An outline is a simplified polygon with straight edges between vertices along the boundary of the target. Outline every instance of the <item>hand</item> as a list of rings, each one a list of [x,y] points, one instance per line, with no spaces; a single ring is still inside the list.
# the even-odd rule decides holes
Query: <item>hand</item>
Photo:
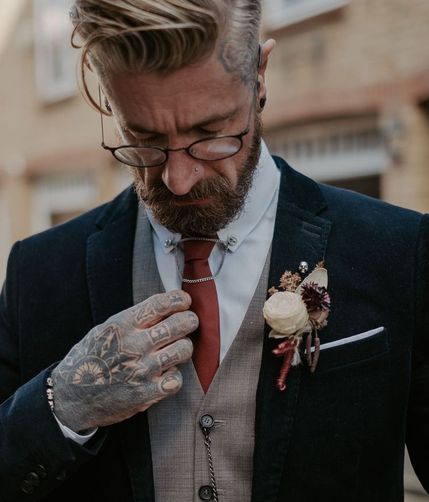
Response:
[[[145,410],[153,404],[178,391],[182,385],[182,376],[176,365],[186,362],[192,357],[193,344],[186,336],[198,328],[198,319],[195,314],[187,310],[192,302],[190,296],[182,291],[173,291],[163,294],[155,295],[143,302],[111,317],[104,323],[93,328],[68,354],[52,372],[54,391],[54,411],[60,422],[76,432],[96,427],[114,424]]]

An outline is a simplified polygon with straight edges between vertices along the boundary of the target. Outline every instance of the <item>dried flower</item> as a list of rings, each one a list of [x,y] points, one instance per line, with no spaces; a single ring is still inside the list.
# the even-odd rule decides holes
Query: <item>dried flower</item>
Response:
[[[314,282],[310,282],[302,285],[301,296],[303,300],[306,305],[309,312],[319,311],[320,310],[325,311],[329,311],[330,307],[330,297],[326,287],[320,286]]]
[[[274,295],[274,294],[279,292],[279,290],[277,288],[273,287],[272,287],[268,290],[268,294],[271,296]]]
[[[288,292],[279,292],[275,294],[265,302],[263,310],[264,316],[268,323],[273,329],[269,336],[273,338],[283,338],[287,336],[295,335],[311,329],[308,312],[306,306],[301,297],[301,295],[286,291]]]
[[[320,261],[309,275],[301,283],[301,275],[287,271],[281,276],[279,288],[283,288],[284,292],[280,292],[277,288],[273,287],[269,289],[270,298],[265,302],[263,313],[268,324],[273,328],[269,335],[272,338],[284,338],[273,351],[273,354],[279,357],[284,357],[277,383],[277,388],[281,391],[286,390],[286,380],[291,367],[298,365],[301,361],[299,348],[302,341],[304,333],[308,333],[306,341],[307,362],[311,372],[315,372],[320,352],[320,340],[317,332],[327,326],[327,319],[330,312],[331,300],[327,289],[328,283],[328,276],[327,271],[324,267],[324,262]]]
[[[293,273],[289,271],[287,271],[281,276],[280,283],[280,287],[286,291],[294,292],[297,288],[301,281],[301,276],[297,273]]]

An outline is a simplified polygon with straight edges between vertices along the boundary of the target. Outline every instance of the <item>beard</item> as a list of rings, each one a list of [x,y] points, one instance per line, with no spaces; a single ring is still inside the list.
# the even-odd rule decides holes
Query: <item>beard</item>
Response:
[[[236,188],[232,187],[230,181],[220,174],[212,178],[204,179],[199,182],[184,196],[178,196],[172,193],[161,180],[146,187],[137,168],[132,169],[135,188],[138,197],[152,212],[157,221],[172,232],[190,236],[213,235],[226,226],[240,215],[253,182],[261,151],[262,122],[256,113],[254,124],[254,130],[248,154],[238,172]],[[209,199],[210,203],[206,205],[197,205],[181,206],[176,204],[185,198],[187,201]]]

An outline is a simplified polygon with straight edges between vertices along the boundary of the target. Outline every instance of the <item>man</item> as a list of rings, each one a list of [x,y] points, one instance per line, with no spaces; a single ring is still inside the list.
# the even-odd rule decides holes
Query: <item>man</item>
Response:
[[[429,490],[429,351],[429,217],[364,197],[318,184],[293,171],[283,160],[271,158],[261,140],[261,115],[266,99],[265,72],[274,41],[258,46],[260,7],[258,0],[77,0],[71,12],[77,35],[82,39],[83,65],[96,73],[100,83],[100,102],[115,119],[119,138],[118,147],[104,145],[119,161],[132,166],[136,190],[128,189],[113,201],[66,224],[15,244],[11,253],[0,305],[0,492],[1,501],[41,500],[142,501],[204,500],[269,502],[282,501],[403,501],[403,457],[406,438],[414,466],[425,488]],[[277,286],[285,270],[305,276],[322,260],[328,270],[330,305],[328,326],[322,330],[319,363],[313,374],[302,363],[291,367],[283,392],[275,385],[284,360],[272,354],[279,341],[269,338],[262,311],[269,287]]]

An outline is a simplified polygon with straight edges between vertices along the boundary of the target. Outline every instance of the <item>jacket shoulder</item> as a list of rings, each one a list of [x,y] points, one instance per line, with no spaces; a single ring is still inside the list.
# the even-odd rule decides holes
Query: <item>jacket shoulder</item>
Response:
[[[318,184],[327,204],[326,216],[333,220],[339,225],[347,226],[351,230],[357,231],[365,229],[369,234],[374,233],[379,233],[397,237],[401,236],[401,241],[407,234],[417,236],[422,222],[423,215],[416,211],[391,204],[381,200],[348,190],[322,184]]]

